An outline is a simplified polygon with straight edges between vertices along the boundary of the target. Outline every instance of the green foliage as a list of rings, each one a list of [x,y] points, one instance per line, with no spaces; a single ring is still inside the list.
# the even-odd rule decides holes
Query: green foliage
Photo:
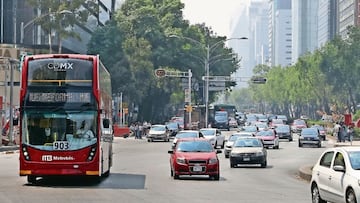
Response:
[[[74,0],[70,1],[48,0],[27,0],[27,3],[37,9],[33,9],[37,12],[38,17],[35,18],[34,23],[40,25],[43,30],[47,33],[51,33],[53,32],[57,33],[59,42],[59,53],[61,50],[61,39],[65,39],[71,37],[81,40],[80,34],[73,29],[76,23],[82,24],[86,23],[90,15],[92,10],[97,11],[98,6],[97,1],[93,0]],[[89,9],[82,9],[83,6]]]
[[[135,107],[139,107],[139,115],[138,120],[145,120],[155,122],[162,122],[168,119],[184,106],[184,92],[181,86],[181,79],[168,77],[158,78],[154,76],[154,71],[159,68],[166,67],[174,67],[177,71],[186,72],[191,68],[193,75],[192,80],[198,82],[202,87],[202,78],[205,74],[204,56],[206,58],[206,45],[216,45],[211,49],[210,75],[229,75],[238,69],[239,58],[233,57],[233,51],[225,46],[226,37],[213,36],[211,29],[202,24],[190,25],[188,21],[183,19],[182,12],[184,5],[180,0],[129,0],[124,2],[112,20],[103,27],[98,28],[94,33],[88,45],[89,53],[99,54],[112,76],[113,93],[122,92],[126,102]],[[193,103],[200,100],[198,92],[193,91]],[[210,93],[210,101],[214,99],[215,94]],[[181,38],[171,38],[170,35],[177,35]],[[198,43],[192,41],[185,38],[195,39]],[[229,87],[236,84],[228,83]]]
[[[353,118],[353,121],[358,121],[356,120],[360,119],[360,110],[357,110],[353,116],[352,120]]]
[[[316,119],[320,119],[320,115],[316,112],[324,112],[328,115],[336,114],[353,113],[360,100],[360,82],[360,57],[360,27],[349,27],[349,33],[347,38],[343,39],[337,37],[312,53],[307,53],[299,57],[298,61],[293,65],[286,67],[269,67],[265,65],[257,65],[253,71],[256,76],[262,76],[267,78],[266,84],[249,84],[249,88],[251,92],[252,98],[251,102],[256,104],[258,111],[263,111],[258,107],[267,106],[265,110],[275,113],[284,113],[294,118],[299,117],[304,114]]]

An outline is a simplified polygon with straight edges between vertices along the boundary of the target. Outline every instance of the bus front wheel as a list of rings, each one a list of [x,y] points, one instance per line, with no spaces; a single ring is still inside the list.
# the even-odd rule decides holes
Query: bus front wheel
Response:
[[[36,178],[38,177],[32,175],[28,175],[27,178],[28,183],[33,184],[37,183],[36,182]]]

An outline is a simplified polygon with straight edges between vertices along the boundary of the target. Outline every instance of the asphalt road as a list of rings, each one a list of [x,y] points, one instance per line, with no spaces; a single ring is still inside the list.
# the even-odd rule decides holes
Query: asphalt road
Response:
[[[288,202],[297,203],[311,202],[308,182],[299,178],[298,171],[300,166],[314,164],[326,145],[322,148],[315,148],[309,147],[297,148],[297,138],[292,142],[284,141],[280,142],[280,149],[268,149],[268,168],[262,168],[250,166],[230,169],[229,160],[225,158],[223,153],[219,154],[221,167],[220,182],[201,177],[186,177],[180,180],[175,180],[170,177],[169,156],[167,152],[170,148],[171,143],[163,142],[157,142],[149,143],[144,140],[136,140],[132,138],[116,138],[114,142],[114,163],[110,177],[97,184],[84,178],[68,178],[46,179],[40,180],[38,185],[27,185],[26,177],[18,177],[18,153],[8,154],[0,153],[0,202],[4,203],[21,202],[31,203],[46,202],[74,202],[78,203],[99,202],[207,202],[221,202],[270,203]],[[229,132],[224,131],[227,136]]]

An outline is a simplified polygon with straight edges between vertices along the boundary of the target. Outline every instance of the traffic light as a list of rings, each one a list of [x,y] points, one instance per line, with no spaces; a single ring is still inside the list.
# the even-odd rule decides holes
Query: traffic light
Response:
[[[167,72],[163,69],[156,69],[155,72],[155,76],[159,77],[160,78],[161,77],[165,77],[166,73]]]
[[[251,82],[254,84],[265,84],[267,80],[266,78],[258,76],[255,76],[251,78]]]

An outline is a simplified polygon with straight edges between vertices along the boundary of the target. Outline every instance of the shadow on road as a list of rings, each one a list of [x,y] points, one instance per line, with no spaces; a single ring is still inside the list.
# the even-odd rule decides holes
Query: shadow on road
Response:
[[[137,174],[129,174],[111,173],[109,177],[105,178],[99,178],[101,179],[96,178],[80,176],[67,176],[49,177],[39,178],[35,184],[26,184],[26,186],[48,187],[61,188],[93,188],[100,189],[98,188],[111,189],[137,189],[141,190],[145,188],[145,184],[146,176]]]

